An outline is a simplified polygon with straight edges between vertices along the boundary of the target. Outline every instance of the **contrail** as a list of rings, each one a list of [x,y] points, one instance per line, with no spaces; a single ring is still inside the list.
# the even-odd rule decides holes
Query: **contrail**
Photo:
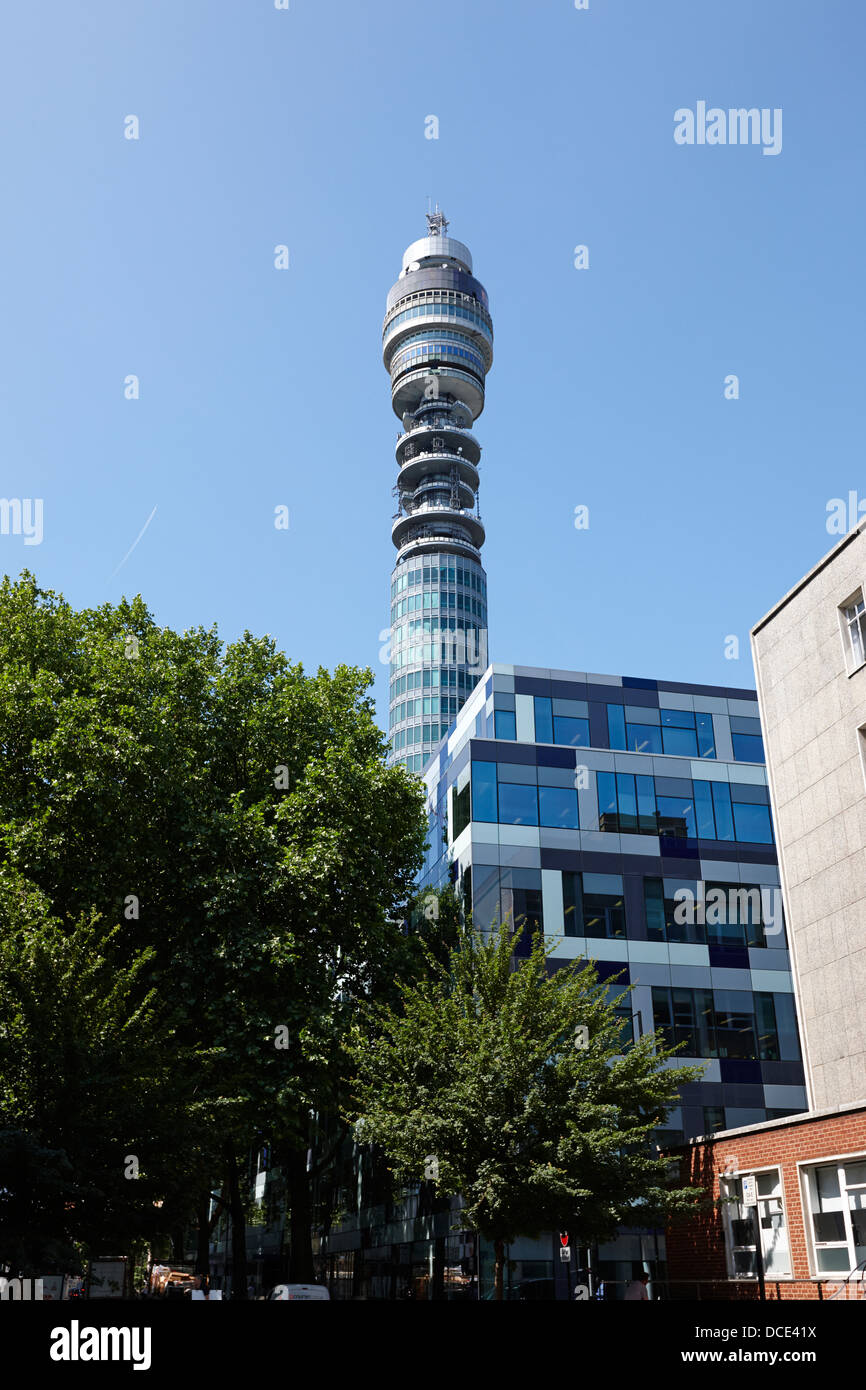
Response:
[[[151,522],[157,510],[157,504],[153,509],[135,540],[115,569],[112,574],[112,578],[116,575],[126,562],[138,544]]]

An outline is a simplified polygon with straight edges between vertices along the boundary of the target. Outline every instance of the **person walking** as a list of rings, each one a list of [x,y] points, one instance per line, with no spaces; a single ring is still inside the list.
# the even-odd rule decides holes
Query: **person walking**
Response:
[[[639,1275],[630,1282],[626,1289],[624,1297],[625,1301],[648,1301],[647,1285],[650,1279],[649,1273],[643,1270]]]

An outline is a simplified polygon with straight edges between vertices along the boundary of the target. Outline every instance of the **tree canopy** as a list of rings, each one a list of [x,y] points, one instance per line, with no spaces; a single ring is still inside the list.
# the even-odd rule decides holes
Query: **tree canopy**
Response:
[[[431,962],[430,975],[402,988],[399,1005],[372,1005],[363,1012],[349,1045],[357,1068],[352,1113],[359,1137],[380,1144],[402,1176],[419,1180],[434,1157],[440,1189],[462,1195],[461,1221],[495,1244],[497,1297],[501,1297],[504,1246],[518,1236],[565,1228],[579,1232],[581,1241],[610,1238],[622,1224],[640,1224],[641,1207],[669,1210],[687,1205],[693,1198],[690,1188],[671,1192],[666,1183],[667,1166],[649,1143],[685,1081],[696,1079],[701,1068],[670,1066],[674,1053],[657,1034],[630,1041],[615,1007],[629,992],[611,1001],[592,964],[580,961],[552,971],[542,937],[536,935],[528,958],[516,959],[513,952],[521,933],[504,924],[490,935],[468,932],[442,967]]]
[[[54,951],[89,934],[94,952],[110,948],[115,971],[133,971],[138,988],[159,998],[163,1050],[172,1058],[190,1132],[190,1183],[202,1185],[201,1165],[217,1161],[237,1177],[237,1159],[264,1133],[306,1152],[311,1112],[340,1104],[345,1059],[340,1042],[353,1017],[353,1001],[372,996],[418,966],[400,924],[424,851],[423,791],[402,769],[386,767],[387,740],[374,722],[370,672],[343,665],[311,675],[280,653],[272,639],[247,633],[225,647],[215,629],[176,633],[157,624],[141,598],[79,611],[26,574],[0,584],[0,854],[10,873],[41,898]],[[12,930],[9,991],[31,989],[42,959]],[[18,1104],[19,1073],[12,1071],[0,1088]],[[60,1137],[46,1123],[40,1141],[65,1153]],[[166,1162],[161,1181],[168,1190],[177,1169]],[[234,1225],[243,1229],[243,1212],[237,1196]]]

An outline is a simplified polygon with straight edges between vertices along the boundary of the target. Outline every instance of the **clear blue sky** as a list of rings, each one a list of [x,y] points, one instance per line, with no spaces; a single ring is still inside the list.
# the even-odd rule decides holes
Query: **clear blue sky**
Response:
[[[91,0],[86,4],[10,2],[4,11],[0,57],[3,198],[0,396],[1,495],[44,498],[44,543],[0,535],[1,569],[15,574],[25,565],[79,606],[141,592],[161,624],[266,632],[310,668],[343,660],[376,667],[379,698],[387,687],[378,634],[387,625],[396,428],[379,347],[384,303],[407,244],[423,233],[428,195],[440,201],[489,291],[497,339],[485,410],[479,422],[493,660],[750,686],[749,627],[834,543],[825,526],[827,500],[859,488],[864,498],[864,147],[862,79],[866,10],[852,0],[595,1],[582,13],[569,1],[292,0],[287,13],[265,0]],[[783,108],[783,152],[774,158],[753,147],[680,147],[672,140],[676,108],[708,105]],[[724,659],[725,635],[740,635],[742,660]],[[156,515],[132,555],[111,577],[155,506]],[[290,246],[290,270],[273,269],[276,244]],[[740,400],[723,399],[726,374],[740,376]],[[124,377],[140,376],[140,400],[124,400]],[[272,526],[277,504],[291,508],[288,533]],[[575,244],[589,245],[589,270],[573,268]],[[590,530],[574,530],[576,505],[590,506]],[[124,117],[139,117],[140,140],[124,139]],[[440,139],[424,139],[426,115],[439,116]]]

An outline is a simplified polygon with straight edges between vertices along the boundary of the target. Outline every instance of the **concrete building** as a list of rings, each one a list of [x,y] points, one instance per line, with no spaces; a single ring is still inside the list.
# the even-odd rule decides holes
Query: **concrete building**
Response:
[[[752,642],[810,1105],[808,1113],[782,1122],[733,1128],[698,1141],[677,1153],[684,1179],[704,1188],[717,1205],[710,1215],[673,1226],[667,1234],[671,1288],[687,1298],[756,1297],[760,1248],[769,1299],[862,1298],[866,1291],[866,809],[866,521],[846,535],[753,629]],[[756,1185],[757,1208],[744,1203],[746,1180]]]
[[[428,215],[428,235],[407,247],[399,278],[388,294],[383,333],[383,358],[390,375],[392,407],[403,423],[396,447],[398,471],[392,539],[398,553],[391,581],[389,728],[393,761],[420,773],[487,665],[487,582],[480,556],[485,534],[478,507],[480,447],[471,428],[484,407],[485,378],[493,357],[493,333],[486,289],[472,274],[472,256],[466,246],[445,234],[448,223],[440,210]]]
[[[866,526],[865,522],[844,537],[753,629],[752,640],[791,951],[794,964],[811,1107],[818,1111],[866,1099],[866,726]]]

